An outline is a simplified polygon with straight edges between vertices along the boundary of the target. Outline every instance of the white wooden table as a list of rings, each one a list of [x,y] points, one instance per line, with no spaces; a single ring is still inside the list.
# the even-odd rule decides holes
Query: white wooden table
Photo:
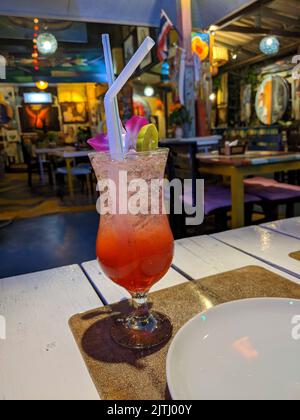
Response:
[[[200,236],[194,238],[184,239],[176,241],[175,246],[175,253],[173,262],[173,266],[164,278],[153,287],[150,291],[155,291],[174,286],[189,281],[189,279],[197,280],[209,276],[251,265],[263,267],[280,275],[290,280],[300,284],[300,279],[279,270],[261,261],[220,242],[213,238],[208,236]],[[111,304],[130,297],[129,293],[119,286],[115,284],[103,274],[97,261],[96,260],[81,264],[83,269],[99,294],[103,303]]]
[[[239,229],[229,231],[222,233],[211,235],[216,239],[231,246],[232,247],[256,258],[265,263],[300,279],[300,262],[288,256],[293,252],[300,251],[300,242],[298,239],[269,230],[256,226]]]
[[[0,279],[0,314],[6,318],[7,328],[7,340],[0,340],[0,400],[34,399],[61,400],[69,399],[98,400],[99,396],[94,386],[68,325],[68,321],[72,315],[102,306],[103,305],[79,266],[70,266],[52,270],[10,278]]]
[[[287,235],[293,237],[297,239],[300,239],[300,217],[297,217],[289,219],[281,220],[261,225],[263,227],[270,230]]]
[[[189,238],[176,241],[175,256],[172,264],[191,278],[197,280],[205,277],[240,268],[251,265],[260,266],[283,276],[288,279],[300,284],[300,280],[293,276],[279,270],[259,260],[218,241],[210,236],[198,236],[200,237]]]
[[[123,288],[114,283],[105,276],[101,270],[97,260],[93,261],[87,262],[82,264],[83,269],[90,281],[98,292],[101,299],[104,303],[109,304],[115,303],[125,299],[130,299],[130,294]],[[166,288],[178,285],[188,281],[186,278],[172,268],[171,268],[165,277],[159,282],[152,287],[151,292],[157,291]]]

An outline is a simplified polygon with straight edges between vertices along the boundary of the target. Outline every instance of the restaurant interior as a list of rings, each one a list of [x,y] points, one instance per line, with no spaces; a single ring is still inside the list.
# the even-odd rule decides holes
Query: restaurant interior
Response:
[[[244,319],[250,336],[255,330],[250,314],[256,311],[267,327],[278,321],[278,337],[284,336],[284,319],[300,312],[300,122],[300,2],[296,0],[170,0],[142,2],[131,0],[125,2],[72,0],[32,1],[20,2],[11,0],[9,5],[0,3],[0,378],[0,399],[167,399],[180,400],[213,399],[299,399],[299,369],[288,377],[300,341],[295,340],[274,351],[273,360],[283,381],[290,381],[286,389],[276,385],[267,357],[260,347],[261,336],[251,341],[241,326],[233,325],[229,306],[219,304],[246,299],[245,307],[237,302],[234,317]],[[170,209],[167,219],[175,242],[174,259],[168,263],[165,226],[165,218],[153,222],[153,243],[141,234],[134,249],[127,244],[126,223],[100,214],[95,210],[99,199],[98,182],[107,163],[92,152],[112,152],[118,141],[113,135],[113,124],[122,142],[133,123],[141,124],[136,135],[136,150],[151,155],[143,165],[145,171],[156,172],[164,149],[169,149],[162,179],[181,182],[180,212],[175,210],[175,193],[163,196]],[[173,331],[159,311],[151,338],[149,318],[143,338],[148,345],[133,345],[142,327],[135,318],[122,336],[118,325],[112,328],[112,340],[128,348],[111,347],[104,321],[95,322],[93,308],[113,304],[113,311],[122,312],[122,303],[130,297],[144,299],[143,287],[134,289],[127,277],[148,273],[147,284],[151,286],[159,280],[153,273],[155,264],[165,276],[154,288],[153,301],[173,322]],[[180,344],[192,334],[193,321],[187,324],[187,329],[172,342],[167,361],[167,378],[157,373],[165,370],[166,350],[162,343],[200,311],[217,311],[200,316],[206,336],[195,334],[195,343],[213,335],[213,322],[226,324],[224,334],[207,340],[209,344],[197,353],[195,344],[188,355]],[[131,260],[121,281],[106,264],[115,250],[114,234],[126,238],[118,243],[120,261],[128,254],[136,259],[153,248],[154,259],[135,269]],[[240,331],[230,350],[209,355],[209,345],[225,348],[234,328]],[[150,38],[157,44],[134,66],[135,54]],[[144,359],[127,349],[153,348],[153,342],[161,346]],[[202,356],[206,363],[197,377],[188,361]],[[109,106],[108,95],[130,69],[130,73]],[[201,222],[187,223],[189,213],[197,208],[202,210]],[[186,283],[196,284],[202,278],[199,303]],[[13,362],[19,355],[16,348],[24,346],[23,362]],[[289,298],[289,308],[279,299],[267,300],[263,306],[262,298]],[[222,357],[236,366],[229,375]],[[7,338],[1,337],[1,323],[6,319]],[[129,329],[134,327],[137,335],[126,337]],[[88,311],[85,318],[73,314]],[[124,367],[124,378],[119,371],[119,364]],[[149,144],[156,144],[152,156]],[[80,353],[70,333],[71,328]],[[243,376],[247,369],[248,383]],[[152,140],[145,146],[149,134]]]

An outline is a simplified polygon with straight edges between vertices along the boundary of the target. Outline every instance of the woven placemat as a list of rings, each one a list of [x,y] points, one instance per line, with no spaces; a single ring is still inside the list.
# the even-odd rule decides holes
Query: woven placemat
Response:
[[[70,321],[70,326],[85,362],[101,398],[109,400],[160,400],[169,399],[166,381],[166,358],[170,342],[163,346],[152,351],[133,351],[122,348],[114,343],[110,336],[110,330],[113,321],[112,317],[117,313],[128,312],[130,304],[127,300],[117,304],[73,316]],[[249,266],[238,270],[216,275],[197,281],[190,282],[151,294],[151,301],[154,307],[170,317],[174,326],[173,337],[186,322],[199,313],[213,306],[230,301],[247,298],[270,297],[282,297],[300,299],[300,286],[287,280],[282,277],[262,268],[254,266]]]
[[[294,252],[288,255],[290,256],[290,257],[296,260],[300,261],[300,251],[296,252]]]

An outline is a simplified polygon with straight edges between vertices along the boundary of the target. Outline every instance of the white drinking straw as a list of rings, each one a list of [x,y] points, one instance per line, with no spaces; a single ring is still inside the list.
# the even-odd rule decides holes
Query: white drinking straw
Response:
[[[115,80],[115,76],[114,72],[112,55],[111,53],[110,38],[108,34],[103,34],[102,37],[102,41],[104,53],[105,62],[106,70],[108,81],[109,88],[112,86]],[[119,113],[118,103],[117,96],[114,100],[115,115],[116,114],[119,122],[120,130],[121,135],[126,133],[126,132],[122,124]]]
[[[134,55],[116,80],[109,89],[105,96],[104,100],[106,117],[110,151],[113,159],[122,159],[123,153],[122,136],[120,132],[120,126],[118,118],[116,114],[114,102],[118,94],[138,67],[143,61],[154,46],[155,42],[151,37],[147,37]]]

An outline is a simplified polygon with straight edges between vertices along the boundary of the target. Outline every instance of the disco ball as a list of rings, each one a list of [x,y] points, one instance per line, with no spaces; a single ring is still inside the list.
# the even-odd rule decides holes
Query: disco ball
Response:
[[[37,37],[37,44],[38,50],[41,54],[45,55],[49,55],[53,54],[57,51],[58,45],[57,38],[56,40],[55,36],[49,33],[43,33]]]
[[[280,43],[278,39],[274,36],[270,36],[263,38],[260,44],[260,49],[263,54],[268,55],[274,55],[278,54],[280,47]]]

